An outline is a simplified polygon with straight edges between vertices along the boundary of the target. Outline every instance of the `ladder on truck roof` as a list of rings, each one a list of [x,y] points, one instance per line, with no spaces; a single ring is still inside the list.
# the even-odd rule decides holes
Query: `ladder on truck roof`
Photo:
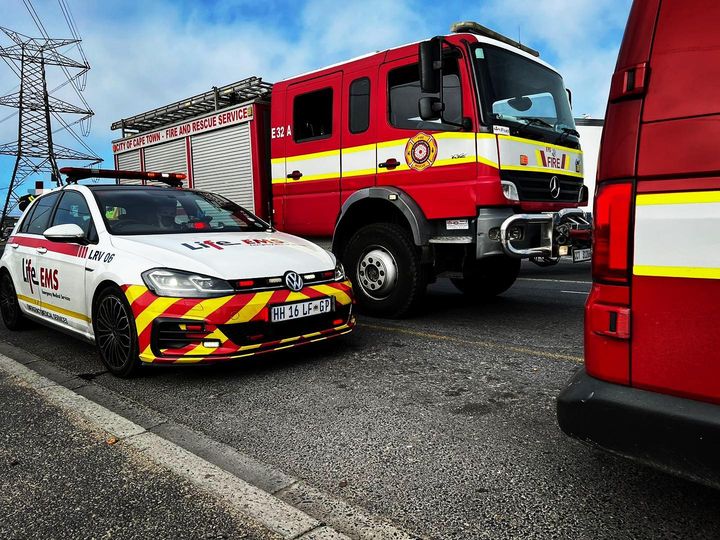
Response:
[[[177,122],[222,109],[230,106],[260,98],[267,97],[271,94],[272,83],[264,82],[262,78],[253,76],[222,87],[213,87],[210,91],[188,98],[130,117],[114,122],[111,126],[112,130],[122,129],[122,137],[127,134],[144,132]]]

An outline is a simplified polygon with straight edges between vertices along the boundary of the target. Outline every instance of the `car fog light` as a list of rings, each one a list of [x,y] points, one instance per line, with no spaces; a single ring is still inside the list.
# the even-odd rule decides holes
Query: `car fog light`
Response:
[[[203,347],[208,348],[216,348],[220,347],[221,343],[220,340],[215,339],[211,339],[209,340],[203,340]]]
[[[564,245],[563,246],[559,246],[558,254],[561,256],[567,256],[569,252],[569,247]]]
[[[516,226],[515,227],[511,227],[508,232],[508,235],[511,240],[521,240],[524,236],[522,227]]]
[[[498,227],[494,227],[489,230],[488,235],[491,240],[495,241],[499,241],[500,239],[500,230]]]

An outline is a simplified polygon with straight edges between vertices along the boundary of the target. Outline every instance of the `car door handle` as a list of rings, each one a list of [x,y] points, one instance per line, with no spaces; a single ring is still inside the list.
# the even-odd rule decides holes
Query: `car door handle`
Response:
[[[12,244],[9,244],[11,248],[16,249],[19,247],[19,244],[15,243],[10,243]]]
[[[292,171],[292,173],[288,174],[287,173],[287,178],[290,179],[295,180],[299,180],[303,175],[300,171],[296,170]]]
[[[400,162],[394,158],[390,158],[383,162],[379,163],[378,166],[380,168],[385,168],[388,170],[392,170],[399,166]]]
[[[38,253],[43,254],[47,252],[48,251],[47,248],[43,247],[39,247],[35,249]]]

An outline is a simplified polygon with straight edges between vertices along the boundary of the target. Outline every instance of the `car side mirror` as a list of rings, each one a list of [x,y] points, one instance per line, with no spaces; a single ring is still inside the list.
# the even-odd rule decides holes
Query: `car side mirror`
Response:
[[[440,93],[442,82],[441,78],[442,62],[442,37],[435,37],[419,44],[419,68],[420,84],[422,93]]]
[[[89,243],[82,229],[76,224],[61,224],[49,228],[42,234],[45,238],[54,242],[86,244]]]
[[[419,101],[419,113],[422,120],[427,121],[431,121],[441,119],[445,106],[438,97],[422,97]]]

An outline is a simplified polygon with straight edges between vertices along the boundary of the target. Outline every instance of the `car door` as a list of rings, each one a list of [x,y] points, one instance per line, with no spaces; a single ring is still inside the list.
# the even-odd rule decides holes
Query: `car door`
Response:
[[[47,241],[42,235],[49,223],[52,213],[60,195],[57,191],[38,198],[29,209],[17,233],[12,237],[8,243],[9,250],[8,259],[19,303],[23,312],[49,319],[53,318],[51,314],[41,309],[41,304],[39,259],[47,249],[45,245]]]
[[[94,246],[79,243],[59,242],[46,240],[47,251],[38,256],[39,284],[41,306],[53,314],[54,322],[68,329],[85,333],[90,331],[90,315],[87,308],[85,281],[86,267],[88,256]],[[76,224],[82,229],[87,239],[94,240],[95,230],[87,201],[82,193],[73,189],[68,189],[63,191],[52,217],[50,225]]]
[[[310,236],[331,236],[340,207],[340,162],[342,74],[338,72],[289,85],[286,95],[286,110],[291,133],[285,134],[285,162],[286,178],[283,209],[283,230],[295,234]]]
[[[341,183],[341,198],[343,203],[355,191],[375,185],[377,168],[376,119],[371,113],[372,107],[377,101],[377,65],[358,71],[344,74],[343,81],[344,96],[343,103],[343,118],[348,119],[343,121],[342,134],[341,167],[342,178]]]

